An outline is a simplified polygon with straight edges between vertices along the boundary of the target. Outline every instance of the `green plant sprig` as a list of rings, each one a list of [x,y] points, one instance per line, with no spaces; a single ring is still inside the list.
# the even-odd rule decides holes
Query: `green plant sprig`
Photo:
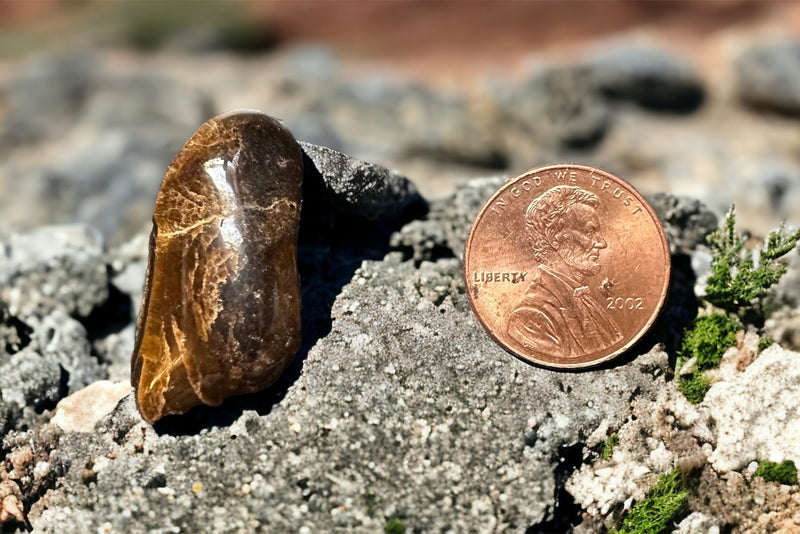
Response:
[[[800,229],[790,230],[782,223],[777,229],[770,232],[763,248],[759,253],[745,248],[746,238],[735,229],[735,208],[733,204],[727,215],[723,226],[708,237],[708,243],[712,250],[713,256],[710,275],[708,279],[705,299],[710,303],[722,309],[758,326],[763,325],[763,300],[771,287],[777,283],[786,272],[786,265],[778,260],[794,249],[800,240]]]
[[[718,366],[726,349],[735,344],[735,335],[738,330],[749,325],[763,327],[765,317],[763,302],[771,287],[775,285],[787,271],[787,267],[780,259],[793,250],[800,240],[800,229],[790,230],[783,224],[769,233],[761,252],[746,249],[746,237],[736,230],[735,206],[732,205],[721,227],[708,236],[708,243],[712,251],[711,273],[707,280],[705,300],[724,312],[698,317],[684,334],[682,345],[676,361],[676,375],[688,359],[695,358],[696,369],[678,376],[678,388],[691,403],[699,404],[712,385],[705,372]]]

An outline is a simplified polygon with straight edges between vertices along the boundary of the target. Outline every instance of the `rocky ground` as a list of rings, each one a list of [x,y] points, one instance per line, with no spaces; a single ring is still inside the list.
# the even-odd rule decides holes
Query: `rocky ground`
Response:
[[[734,199],[741,224],[761,236],[781,218],[800,224],[800,77],[800,42],[750,43],[731,56],[722,85],[662,43],[615,42],[568,62],[539,59],[520,80],[492,79],[462,92],[395,77],[366,77],[348,70],[325,48],[302,48],[245,59],[221,55],[144,57],[120,52],[71,52],[4,64],[0,72],[0,204],[6,225],[0,233],[0,426],[5,460],[0,466],[0,521],[4,532],[375,532],[404,525],[408,532],[603,532],[664,473],[680,465],[698,478],[677,532],[793,532],[800,527],[799,486],[783,486],[754,476],[755,460],[800,460],[797,411],[800,388],[798,259],[775,297],[768,329],[779,342],[762,351],[751,332],[728,352],[703,403],[690,405],[673,382],[674,351],[682,329],[697,312],[696,287],[709,266],[703,239]],[[198,125],[215,112],[238,107],[258,107],[284,119],[308,154],[299,261],[303,291],[304,346],[291,369],[273,389],[149,425],[140,419],[128,390],[129,361],[146,260],[148,222],[157,185],[169,160]],[[602,369],[564,373],[532,367],[501,350],[474,320],[466,301],[460,263],[469,223],[485,198],[511,173],[541,163],[566,160],[597,164],[627,179],[650,197],[670,237],[674,275],[669,303],[651,333],[625,357]],[[401,169],[402,173],[332,154],[318,144]],[[611,433],[620,440],[609,456],[600,452]]]

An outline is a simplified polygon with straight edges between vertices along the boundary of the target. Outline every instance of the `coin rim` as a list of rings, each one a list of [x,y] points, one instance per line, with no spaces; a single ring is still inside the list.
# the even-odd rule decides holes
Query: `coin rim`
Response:
[[[586,369],[596,367],[618,357],[633,347],[651,328],[661,313],[671,284],[671,257],[668,241],[661,222],[652,207],[633,185],[606,170],[583,164],[564,163],[544,165],[532,168],[504,181],[484,203],[473,220],[466,239],[462,264],[462,274],[469,303],[474,316],[493,340],[507,352],[528,363],[551,369]],[[495,334],[486,324],[476,308],[470,288],[467,270],[469,253],[477,224],[494,200],[503,193],[513,184],[532,175],[559,169],[577,169],[594,174],[601,174],[626,186],[641,204],[644,209],[656,224],[657,232],[660,238],[662,249],[666,254],[665,273],[665,283],[661,291],[656,307],[648,320],[627,343],[607,356],[587,362],[562,364],[544,361],[517,353]]]

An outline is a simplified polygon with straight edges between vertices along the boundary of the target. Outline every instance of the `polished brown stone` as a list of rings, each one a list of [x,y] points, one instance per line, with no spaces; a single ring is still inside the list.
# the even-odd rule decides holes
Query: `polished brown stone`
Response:
[[[300,150],[292,135],[275,120],[259,112],[239,111],[218,116],[203,124],[174,159],[166,173],[156,200],[143,301],[138,320],[132,363],[132,380],[140,413],[151,423],[166,415],[183,413],[198,404],[219,405],[226,397],[258,391],[274,383],[300,349],[300,293],[296,261],[303,164]]]

